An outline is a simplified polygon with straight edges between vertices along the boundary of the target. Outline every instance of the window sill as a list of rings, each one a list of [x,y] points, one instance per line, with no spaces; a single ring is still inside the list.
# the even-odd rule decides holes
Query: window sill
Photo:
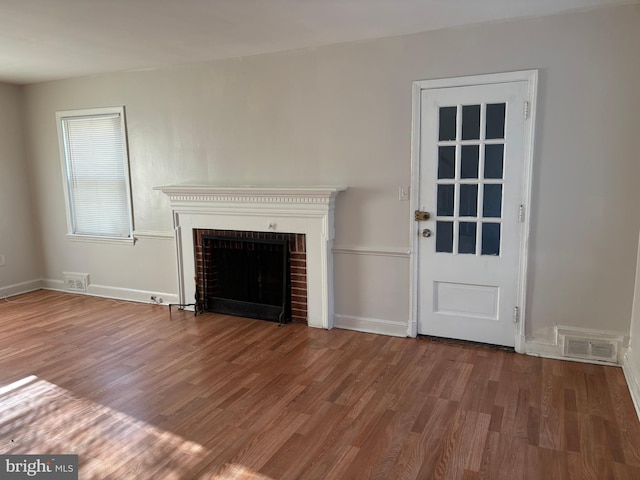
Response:
[[[85,235],[67,234],[66,237],[70,240],[78,242],[98,243],[102,243],[116,245],[128,245],[133,246],[135,243],[135,238],[133,237],[124,238],[118,237],[111,237],[93,236]]]

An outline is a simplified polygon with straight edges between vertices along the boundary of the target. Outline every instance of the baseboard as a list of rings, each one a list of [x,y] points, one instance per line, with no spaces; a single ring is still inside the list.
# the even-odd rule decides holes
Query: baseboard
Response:
[[[639,420],[640,420],[640,373],[630,361],[630,347],[624,357],[622,367],[629,391]]]
[[[407,337],[408,323],[387,320],[336,314],[334,317],[333,327],[369,333],[373,333],[401,337]]]
[[[0,298],[5,298],[30,292],[41,289],[42,287],[42,279],[37,279],[6,286],[0,288]]]
[[[156,303],[151,301],[151,295],[162,299],[161,304],[178,303],[178,295],[170,293],[132,289],[94,284],[89,284],[87,288],[87,292],[70,292],[65,289],[65,283],[60,280],[46,279],[42,281],[42,288],[70,293],[80,294],[120,300],[148,303]]]
[[[162,304],[177,303],[178,301],[178,295],[164,292],[159,292],[122,288],[102,285],[90,284],[88,287],[88,294],[101,297],[148,303],[153,303],[151,300],[151,295],[162,299]]]

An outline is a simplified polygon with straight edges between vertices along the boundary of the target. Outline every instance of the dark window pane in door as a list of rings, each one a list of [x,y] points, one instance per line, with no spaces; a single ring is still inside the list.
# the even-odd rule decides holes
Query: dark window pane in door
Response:
[[[453,222],[448,222],[436,221],[436,252],[453,253]]]
[[[503,178],[503,166],[504,144],[493,144],[491,145],[485,145],[485,155],[484,178],[491,179],[499,179]]]
[[[436,211],[438,216],[453,216],[454,210],[454,185],[450,184],[441,184],[437,186],[437,206]]]
[[[455,146],[439,146],[438,149],[438,179],[453,179],[455,175]]]
[[[482,226],[481,255],[492,255],[496,256],[500,254],[500,223],[483,223]]]
[[[485,139],[499,139],[504,138],[506,103],[501,103],[499,104],[487,104],[486,109],[486,132]]]
[[[502,191],[502,184],[484,184],[483,211],[483,217],[490,218],[501,218]]]
[[[460,184],[460,197],[459,216],[477,216],[477,208],[478,186],[477,184]]]
[[[454,107],[440,107],[439,112],[439,140],[441,141],[456,140],[456,123],[457,107],[453,106]]]
[[[478,178],[479,150],[479,145],[463,145],[461,148],[461,178]]]
[[[477,224],[474,222],[459,222],[459,234],[458,253],[462,254],[467,253],[475,254],[476,250],[476,234]]]
[[[480,105],[462,106],[462,140],[472,140],[480,138]]]

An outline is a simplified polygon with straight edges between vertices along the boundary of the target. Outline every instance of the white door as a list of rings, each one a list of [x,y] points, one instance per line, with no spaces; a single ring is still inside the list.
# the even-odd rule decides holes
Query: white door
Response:
[[[419,209],[430,214],[429,219],[418,222],[417,252],[418,256],[417,291],[418,333],[514,347],[518,311],[520,268],[524,246],[522,241],[525,193],[529,190],[525,183],[525,131],[528,102],[528,84],[525,80],[504,83],[421,90],[420,109],[419,187],[418,198]]]

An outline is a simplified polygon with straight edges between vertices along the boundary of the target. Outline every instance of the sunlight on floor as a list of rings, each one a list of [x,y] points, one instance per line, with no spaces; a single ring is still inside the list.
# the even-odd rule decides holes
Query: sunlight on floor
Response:
[[[222,466],[211,465],[211,453],[202,446],[105,406],[75,396],[67,390],[34,376],[29,376],[0,388],[0,454],[78,454],[80,479],[87,480],[110,478],[132,479],[161,478],[167,480],[178,480],[190,478],[221,480],[272,480],[241,465],[229,464]],[[212,474],[210,468],[218,473]]]
[[[241,465],[232,464],[230,465],[225,465],[225,467],[220,474],[202,477],[202,479],[215,480],[274,480],[269,477],[254,472]]]

